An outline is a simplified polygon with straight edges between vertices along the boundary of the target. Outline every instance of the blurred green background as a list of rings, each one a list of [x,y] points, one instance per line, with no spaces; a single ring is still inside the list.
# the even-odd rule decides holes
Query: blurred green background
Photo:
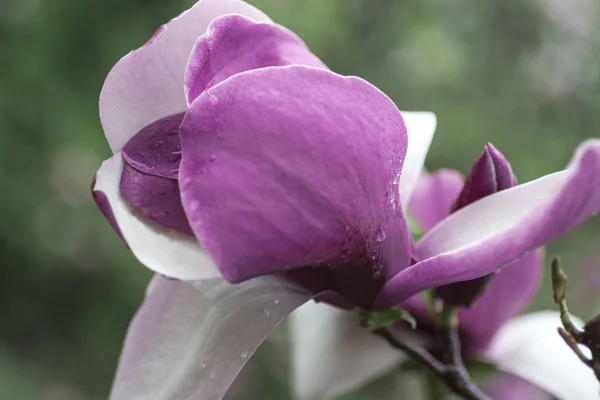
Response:
[[[140,302],[151,273],[136,262],[107,224],[91,200],[89,188],[94,171],[110,153],[98,120],[98,96],[105,76],[118,58],[144,43],[157,27],[193,3],[189,0],[0,0],[0,269],[0,399],[88,400],[106,398],[128,322]],[[596,135],[600,125],[599,105],[600,5],[596,0],[488,0],[410,1],[392,0],[250,0],[277,21],[295,31],[336,72],[364,77],[385,91],[404,110],[435,110],[439,119],[438,132],[427,161],[428,168],[451,167],[466,172],[488,140],[504,152],[522,182],[564,167],[580,141]],[[561,254],[572,281],[570,309],[587,318],[600,310],[599,231],[598,218],[549,246],[548,255]],[[285,332],[281,328],[250,363],[230,397],[234,399],[288,399]],[[552,307],[547,276],[532,308]],[[394,382],[380,383],[389,393]],[[384,398],[372,393],[361,398]]]

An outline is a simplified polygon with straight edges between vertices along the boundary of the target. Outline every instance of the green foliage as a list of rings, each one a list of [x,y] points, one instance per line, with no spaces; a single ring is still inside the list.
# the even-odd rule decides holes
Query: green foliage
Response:
[[[382,328],[386,328],[391,326],[400,320],[407,322],[411,327],[412,329],[416,329],[417,325],[417,321],[411,314],[404,310],[398,309],[383,309],[385,310],[371,311],[361,311],[361,325],[368,330],[373,331]]]

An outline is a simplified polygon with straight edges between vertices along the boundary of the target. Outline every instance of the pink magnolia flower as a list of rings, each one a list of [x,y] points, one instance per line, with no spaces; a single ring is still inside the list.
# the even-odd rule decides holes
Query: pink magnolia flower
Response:
[[[103,163],[93,185],[94,199],[139,261],[157,273],[129,330],[112,393],[111,399],[152,398],[164,399],[187,398],[220,399],[249,357],[268,334],[290,312],[313,298],[342,307],[380,308],[399,305],[424,289],[489,275],[578,225],[600,208],[600,142],[590,142],[581,148],[568,170],[487,197],[447,217],[413,247],[404,216],[435,129],[435,116],[430,113],[401,113],[387,96],[364,80],[331,73],[297,36],[272,22],[265,14],[240,0],[203,0],[159,29],[147,44],[122,58],[108,75],[100,99],[100,118],[114,156]],[[333,365],[344,358],[338,354],[330,360]],[[377,370],[367,362],[358,369]],[[412,266],[411,258],[422,260]]]

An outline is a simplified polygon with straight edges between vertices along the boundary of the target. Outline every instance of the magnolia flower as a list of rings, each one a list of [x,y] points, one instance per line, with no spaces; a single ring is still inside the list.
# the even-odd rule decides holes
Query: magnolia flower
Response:
[[[112,393],[112,399],[220,399],[252,353],[278,323],[291,312],[313,298],[346,309],[357,307],[372,309],[398,305],[425,289],[488,275],[578,225],[600,208],[597,171],[600,167],[600,143],[593,142],[581,147],[569,170],[485,198],[448,217],[413,247],[404,212],[418,179],[436,125],[431,113],[401,113],[387,96],[364,80],[331,73],[297,36],[274,23],[259,10],[239,0],[203,0],[164,26],[142,47],[121,59],[108,75],[100,97],[100,118],[114,156],[102,164],[93,186],[94,198],[106,217],[141,263],[157,273],[143,304],[130,326]],[[380,359],[376,356],[359,367],[377,371],[382,360],[398,357],[387,349]],[[337,354],[327,362],[335,366],[346,356]],[[327,327],[324,336],[344,327]],[[381,344],[374,337],[366,342]],[[421,261],[411,266],[413,257]]]

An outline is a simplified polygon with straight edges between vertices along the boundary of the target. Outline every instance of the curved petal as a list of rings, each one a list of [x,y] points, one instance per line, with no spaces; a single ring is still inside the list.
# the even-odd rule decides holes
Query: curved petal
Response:
[[[441,169],[431,173],[423,172],[417,183],[410,199],[409,210],[424,230],[427,231],[449,215],[452,207],[454,204],[464,185],[464,178],[460,172],[448,169]]]
[[[213,21],[210,25],[206,34],[201,37],[195,45],[190,57],[185,74],[185,84],[186,98],[189,105],[205,90],[215,85],[233,75],[250,70],[271,66],[282,66],[296,64],[328,69],[315,55],[313,55],[299,37],[283,27],[267,23],[256,23],[246,18],[239,16],[224,16]]]
[[[260,278],[233,286],[220,279],[194,283],[169,280],[157,275],[150,285],[145,301],[130,325],[110,399],[115,400],[147,399],[160,400],[191,399],[221,400],[243,366],[275,326],[293,310],[310,299],[311,295],[296,286],[272,277]]]
[[[193,235],[181,203],[178,181],[157,176],[143,173],[132,167],[125,161],[120,184],[120,193],[127,201],[128,205],[145,218],[148,218],[164,226],[189,235]]]
[[[354,311],[346,311],[320,303],[309,302],[290,315],[290,328],[292,352],[292,384],[297,400],[327,400],[353,390],[385,374],[407,357],[404,354],[394,350],[385,342],[360,326],[358,314]]]
[[[507,321],[525,310],[538,290],[543,275],[544,263],[544,249],[539,249],[508,265],[496,273],[487,285],[483,295],[472,307],[460,309],[460,332],[469,339],[469,347],[482,348],[486,346],[498,330]]]
[[[434,135],[437,123],[437,119],[435,114],[431,112],[413,112],[401,111],[402,115],[406,125],[408,140],[408,147],[399,184],[400,196],[404,212],[407,209],[414,190],[423,170],[425,159]]]
[[[147,125],[163,117],[185,111],[187,107],[184,92],[184,72],[192,49],[196,41],[206,30],[210,22],[220,16],[230,14],[240,14],[257,21],[270,22],[269,18],[256,8],[240,0],[200,0],[194,6],[159,29],[147,44],[123,57],[112,69],[106,79],[100,97],[100,116],[106,137],[113,152],[118,152],[130,138]]]
[[[591,369],[583,364],[559,336],[556,331],[560,324],[560,318],[557,312],[545,311],[521,316],[509,321],[497,334],[489,347],[482,357],[497,364],[501,369],[531,382],[562,400],[590,400],[597,399],[600,391],[600,386]]]
[[[492,399],[497,400],[554,400],[555,398],[550,394],[528,381],[517,376],[501,372],[500,372],[482,386],[483,391]]]
[[[115,222],[128,246],[141,263],[153,271],[175,278],[187,280],[199,280],[220,277],[220,273],[209,256],[202,249],[195,238],[168,228],[133,214],[119,192],[120,179],[124,166],[124,160],[119,152],[111,158],[105,161],[97,173],[93,190],[95,197],[105,199],[104,210],[109,206]]]
[[[402,212],[397,202],[398,178],[406,149],[406,132],[400,112],[389,98],[367,82],[355,77],[343,77],[325,70],[300,66],[261,68],[236,75],[205,92],[194,102],[181,127],[183,154],[180,170],[180,183],[184,208],[194,232],[216,261],[225,279],[235,283],[263,274],[306,266],[354,267],[369,266],[374,276],[385,275],[393,266],[406,267],[408,260],[408,234]]]
[[[497,193],[479,200],[451,215],[424,236],[417,246],[417,257],[422,261],[402,271],[389,281],[380,296],[378,305],[396,304],[425,289],[450,283],[478,278],[493,272],[536,248],[540,247],[571,230],[600,210],[600,140],[591,140],[581,145],[568,169]]]

